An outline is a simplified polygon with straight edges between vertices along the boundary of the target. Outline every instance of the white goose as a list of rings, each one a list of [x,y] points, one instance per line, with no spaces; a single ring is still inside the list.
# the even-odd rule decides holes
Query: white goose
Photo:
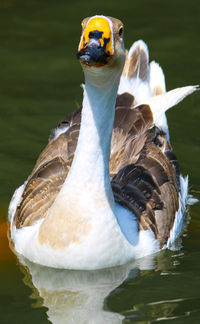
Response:
[[[122,22],[111,17],[95,16],[82,21],[82,34],[77,55],[81,63],[85,77],[84,95],[82,108],[68,116],[52,133],[48,145],[41,154],[32,173],[24,184],[16,190],[9,208],[9,217],[11,225],[11,235],[16,251],[35,263],[57,268],[86,269],[95,269],[115,266],[156,252],[170,246],[181,232],[187,197],[187,179],[183,179],[179,172],[178,163],[167,139],[169,138],[165,111],[196,90],[195,86],[183,87],[165,93],[165,82],[161,68],[154,62],[149,65],[147,48],[143,41],[136,42],[125,56]]]

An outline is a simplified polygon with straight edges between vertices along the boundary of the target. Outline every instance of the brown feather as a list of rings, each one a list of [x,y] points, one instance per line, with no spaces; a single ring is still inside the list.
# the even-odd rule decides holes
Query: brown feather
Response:
[[[114,196],[116,201],[134,213],[138,220],[140,230],[149,230],[153,231],[159,242],[161,247],[166,244],[169,237],[170,231],[173,225],[176,213],[179,207],[178,198],[178,193],[177,170],[179,170],[175,156],[167,142],[166,135],[156,127],[143,129],[144,139],[139,154],[134,150],[132,151],[133,157],[135,153],[135,165],[126,165],[124,168],[125,160],[123,163],[123,167],[113,179],[112,181]],[[135,186],[144,196],[138,194],[134,187]],[[140,136],[134,138],[134,145],[136,140],[140,141]],[[117,193],[117,197],[115,197],[115,193]]]
[[[136,46],[133,52],[128,56],[128,52],[126,52],[126,58],[125,65],[123,71],[123,75],[128,78],[139,78],[143,81],[147,80],[149,76],[149,65],[147,53],[144,49],[144,48],[140,46],[140,44],[137,45],[139,46]]]

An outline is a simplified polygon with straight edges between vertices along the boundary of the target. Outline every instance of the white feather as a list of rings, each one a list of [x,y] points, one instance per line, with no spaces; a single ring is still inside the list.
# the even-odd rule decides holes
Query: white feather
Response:
[[[56,140],[60,135],[64,133],[68,130],[70,126],[65,126],[67,127],[59,128],[59,127],[54,130],[54,135],[52,139],[52,140]]]
[[[144,99],[142,103],[144,104],[148,104],[151,108],[153,115],[154,124],[162,129],[163,129],[163,125],[166,129],[165,120],[165,112],[169,109],[177,104],[181,101],[186,97],[191,94],[195,91],[199,89],[199,87],[195,85],[196,86],[187,86],[175,89],[159,95],[155,96],[152,97],[148,99]]]
[[[143,81],[139,78],[125,78],[122,74],[118,91],[118,94],[122,94],[123,93],[128,92],[133,95],[137,103],[142,103],[143,100],[151,97],[151,90],[148,81]]]
[[[166,91],[165,77],[163,71],[161,67],[157,62],[153,61],[150,64],[150,84],[151,92],[153,93],[155,88],[159,87],[163,92],[167,92]]]
[[[27,181],[25,183],[16,189],[11,200],[8,211],[8,217],[9,221],[12,225],[13,222],[13,220],[16,210],[17,206],[19,203]]]
[[[183,227],[183,223],[185,218],[186,207],[188,195],[188,176],[184,178],[182,177],[184,176],[180,176],[180,185],[179,202],[179,209],[176,214],[174,224],[170,232],[170,236],[167,243],[167,248],[171,248],[176,240],[180,235]]]

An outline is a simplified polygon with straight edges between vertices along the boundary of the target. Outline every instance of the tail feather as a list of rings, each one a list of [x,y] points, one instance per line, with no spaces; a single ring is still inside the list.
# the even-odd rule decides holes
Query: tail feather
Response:
[[[130,49],[128,55],[128,72],[127,74],[128,78],[133,78],[140,79],[143,81],[148,81],[149,77],[149,57],[148,48],[146,44],[141,40],[135,42]]]
[[[197,86],[187,86],[175,89],[159,95],[155,96],[143,101],[144,104],[148,104],[151,108],[153,115],[154,122],[157,126],[161,126],[159,121],[166,111],[177,104],[181,101],[186,97],[191,94],[197,90],[199,90],[199,86],[195,85]]]
[[[151,92],[149,82],[149,72],[150,74],[149,65],[149,55],[147,46],[141,39],[133,44],[126,56],[126,60],[124,69],[121,78],[118,93],[120,94],[124,92],[128,92],[135,96],[135,103],[140,103],[144,98],[148,98],[152,95]]]
[[[153,60],[150,64],[150,86],[152,94],[152,96],[158,95],[163,93],[167,91],[166,90],[165,77],[162,69],[158,63],[154,61]]]
[[[143,100],[155,95],[163,93],[166,91],[165,83],[165,79],[163,71],[159,64],[153,61],[149,64],[149,55],[148,48],[144,41],[138,40],[132,45],[129,51],[126,51],[126,57],[125,64],[122,76],[120,82],[119,90],[119,94],[126,92],[130,92],[135,98],[135,104],[143,103]]]
[[[179,88],[166,92],[165,77],[162,69],[159,64],[153,61],[149,64],[149,54],[147,45],[141,40],[139,40],[132,45],[129,51],[126,51],[126,60],[124,69],[121,78],[118,93],[120,94],[127,92],[134,96],[134,106],[141,104],[148,104],[151,108],[153,115],[154,124],[166,132],[169,141],[169,132],[165,112],[170,108],[174,106],[184,99],[184,98],[198,89],[198,86],[188,86]]]

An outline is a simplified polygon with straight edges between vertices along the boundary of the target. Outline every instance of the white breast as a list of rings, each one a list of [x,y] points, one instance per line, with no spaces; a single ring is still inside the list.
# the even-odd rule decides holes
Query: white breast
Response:
[[[40,227],[44,220],[39,221],[33,225],[19,229],[14,228],[12,231],[12,238],[15,243],[15,248],[17,252],[23,255],[30,260],[36,263],[57,268],[78,269],[96,269],[115,266],[126,263],[133,259],[137,259],[156,252],[159,250],[158,244],[153,234],[149,231],[142,231],[138,233],[137,228],[136,221],[132,221],[132,230],[135,226],[135,232],[131,234],[134,238],[131,245],[126,238],[128,227],[123,226],[122,231],[113,213],[107,210],[96,212],[96,216],[92,218],[91,227],[89,234],[83,237],[80,242],[68,244],[63,248],[54,247],[47,243],[41,245],[38,239],[38,235]],[[115,209],[117,213],[120,212],[120,215],[127,218],[126,224],[128,225],[128,220],[130,216],[130,212],[126,210],[122,207],[116,204]]]

